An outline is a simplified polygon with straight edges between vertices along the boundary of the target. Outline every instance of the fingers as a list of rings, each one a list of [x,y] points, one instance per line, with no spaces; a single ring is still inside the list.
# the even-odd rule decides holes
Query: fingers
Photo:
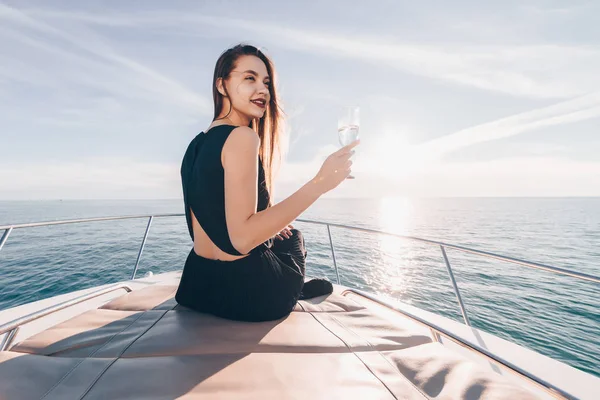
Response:
[[[292,225],[288,225],[288,227],[283,229],[279,234],[275,235],[275,238],[279,240],[283,240],[292,237],[293,233],[292,235],[291,229],[293,229],[293,227]]]
[[[357,139],[357,140],[345,146],[338,150],[335,154],[336,154],[339,156],[346,155],[352,153],[353,155],[353,153],[352,149],[358,145],[359,143],[360,145],[360,139]]]
[[[352,151],[346,152],[341,154],[340,157],[341,158],[345,158],[349,159],[351,157],[355,154],[355,152],[353,149]]]
[[[360,139],[358,139],[343,147],[344,148],[346,148],[350,150],[357,146],[359,143],[360,145]]]
[[[283,240],[287,238],[289,238],[290,237],[286,235],[284,231],[281,232],[274,237],[279,240]]]
[[[346,172],[350,173],[351,171],[351,166],[353,165],[353,161],[351,160],[347,160],[342,164],[338,167],[338,169],[333,170],[334,174],[342,173],[346,173]]]

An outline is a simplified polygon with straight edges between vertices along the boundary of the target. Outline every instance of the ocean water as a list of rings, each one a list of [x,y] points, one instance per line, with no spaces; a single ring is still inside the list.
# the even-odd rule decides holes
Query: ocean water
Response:
[[[421,199],[386,198],[378,200],[350,199],[319,199],[301,218],[339,223],[399,233],[471,247],[600,276],[600,198],[467,198]],[[600,377],[600,285],[448,249],[448,255],[470,319],[474,326]],[[148,219],[138,219],[30,228],[14,230],[0,253],[0,310],[75,290],[128,279],[133,269]],[[463,320],[439,247],[382,235],[367,234],[333,227],[332,234],[342,284],[388,296],[459,321]],[[0,225],[90,217],[168,213],[183,213],[183,203],[178,200],[146,201],[36,201],[0,202]],[[191,247],[184,217],[154,218],[137,275],[180,270]],[[336,279],[326,227],[299,222],[294,225],[305,233],[308,251],[308,274]]]

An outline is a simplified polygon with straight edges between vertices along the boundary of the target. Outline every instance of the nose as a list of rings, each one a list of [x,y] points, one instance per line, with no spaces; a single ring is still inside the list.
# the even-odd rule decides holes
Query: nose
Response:
[[[269,89],[267,85],[263,83],[261,87],[260,87],[258,91],[260,92],[258,93],[263,93],[267,94],[269,93]]]

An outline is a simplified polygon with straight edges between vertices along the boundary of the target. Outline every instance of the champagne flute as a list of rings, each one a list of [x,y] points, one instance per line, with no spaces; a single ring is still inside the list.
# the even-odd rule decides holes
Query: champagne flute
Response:
[[[359,106],[346,106],[341,109],[338,119],[338,135],[339,141],[342,146],[345,146],[353,142],[359,138]],[[346,179],[355,179],[355,176],[349,175]]]

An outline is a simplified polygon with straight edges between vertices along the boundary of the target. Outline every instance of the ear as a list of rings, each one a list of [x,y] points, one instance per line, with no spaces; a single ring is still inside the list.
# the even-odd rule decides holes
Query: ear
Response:
[[[218,91],[222,96],[227,97],[225,90],[223,86],[223,78],[217,78],[216,83],[216,87]]]

